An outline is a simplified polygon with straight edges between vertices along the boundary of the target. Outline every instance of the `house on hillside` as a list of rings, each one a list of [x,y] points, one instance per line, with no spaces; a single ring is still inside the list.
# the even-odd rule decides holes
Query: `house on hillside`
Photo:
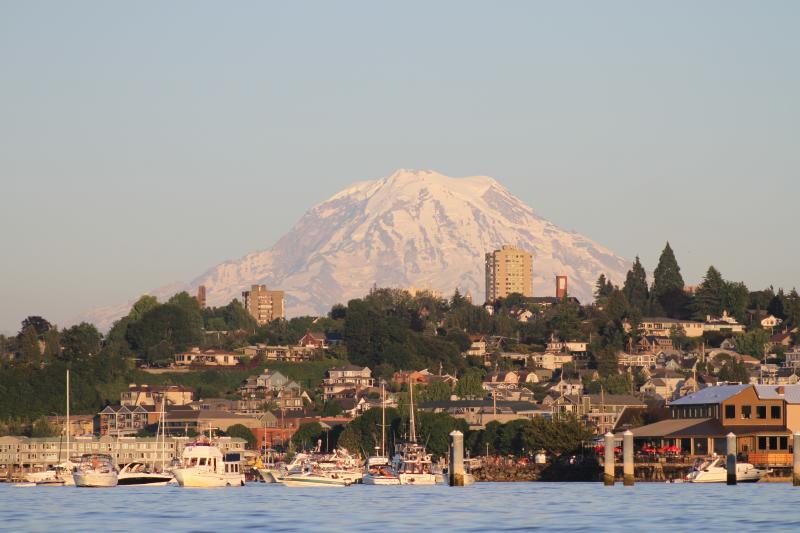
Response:
[[[484,357],[487,355],[487,342],[485,336],[470,336],[470,346],[464,354],[465,356]]]
[[[327,349],[328,345],[326,337],[323,333],[307,331],[304,336],[298,341],[297,345],[304,348],[321,349]]]
[[[175,365],[180,366],[235,366],[241,363],[245,355],[238,353],[211,349],[202,351],[197,346],[190,351],[175,355]]]
[[[328,371],[328,377],[323,380],[323,394],[326,400],[334,397],[344,391],[348,391],[352,390],[356,393],[367,388],[373,387],[375,381],[371,374],[371,370],[367,367],[362,367],[354,365],[333,368]]]

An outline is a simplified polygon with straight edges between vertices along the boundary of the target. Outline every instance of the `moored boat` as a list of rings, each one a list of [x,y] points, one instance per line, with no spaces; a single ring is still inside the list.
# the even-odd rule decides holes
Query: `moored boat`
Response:
[[[346,479],[335,472],[326,472],[319,469],[314,463],[306,465],[300,472],[291,472],[282,478],[282,483],[288,487],[342,487],[351,485],[352,481]]]
[[[79,487],[112,487],[117,485],[118,481],[116,468],[110,455],[106,454],[83,454],[81,458],[81,463],[73,474],[74,484]]]
[[[38,485],[74,485],[74,481],[72,473],[78,465],[70,461],[66,461],[43,471],[30,473],[26,474],[25,479],[27,482],[34,483]]]
[[[173,470],[175,478],[181,487],[201,487],[205,488],[216,487],[245,486],[245,478],[241,465],[241,459],[240,454],[236,453],[223,454],[217,446],[207,441],[197,441],[186,446],[181,457],[181,466]]]
[[[715,456],[705,460],[695,467],[690,472],[686,477],[686,481],[694,483],[723,483],[727,482],[727,474],[726,459],[721,456]],[[736,480],[741,483],[746,482],[757,482],[770,471],[766,469],[760,469],[749,463],[736,463]]]
[[[426,450],[425,446],[417,443],[416,434],[414,410],[413,380],[410,380],[410,397],[409,420],[410,433],[408,441],[396,446],[396,453],[393,459],[393,468],[397,472],[401,485],[433,485],[437,483],[436,475],[432,472],[432,456]]]
[[[118,474],[118,485],[123,486],[164,486],[175,481],[174,475],[164,472],[162,473],[150,471],[142,462],[133,462],[125,465]]]
[[[400,479],[397,473],[392,467],[389,460],[386,456],[386,444],[385,431],[386,427],[385,412],[386,403],[385,396],[385,383],[382,379],[381,384],[382,421],[381,422],[381,445],[376,447],[376,456],[367,458],[366,470],[362,477],[361,482],[367,485],[400,485]]]

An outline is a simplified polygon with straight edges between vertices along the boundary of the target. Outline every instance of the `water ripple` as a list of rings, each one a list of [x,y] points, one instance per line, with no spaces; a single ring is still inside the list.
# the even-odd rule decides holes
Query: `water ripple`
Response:
[[[176,487],[130,487],[111,489],[80,489],[72,487],[19,488],[0,483],[0,531],[148,531],[193,532],[242,531],[256,528],[279,532],[308,531],[378,533],[434,530],[479,532],[492,531],[657,531],[671,532],[698,529],[712,532],[797,531],[800,521],[794,502],[800,497],[800,489],[777,483],[741,485],[639,484],[634,487],[604,487],[598,483],[492,483],[460,488],[436,487],[409,487],[289,488],[277,485],[251,484],[246,487],[216,490],[189,490]]]

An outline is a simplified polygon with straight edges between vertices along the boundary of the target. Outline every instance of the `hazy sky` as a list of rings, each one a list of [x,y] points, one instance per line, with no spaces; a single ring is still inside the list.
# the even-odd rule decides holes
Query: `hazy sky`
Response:
[[[35,313],[61,323],[92,306],[122,303],[143,292],[175,280],[189,280],[215,263],[271,246],[311,206],[355,181],[385,176],[399,168],[430,168],[452,176],[492,175],[541,214],[564,228],[578,230],[629,259],[638,253],[651,271],[665,240],[671,240],[688,283],[696,283],[711,262],[728,278],[745,281],[751,288],[800,285],[798,214],[800,151],[800,2],[593,2],[458,2],[73,2],[0,1],[0,331],[16,332],[23,317]]]

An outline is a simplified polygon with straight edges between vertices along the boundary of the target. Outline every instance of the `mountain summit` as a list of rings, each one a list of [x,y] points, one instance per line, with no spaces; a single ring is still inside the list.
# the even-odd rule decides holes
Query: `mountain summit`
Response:
[[[438,289],[447,297],[457,288],[463,293],[470,292],[477,303],[484,300],[484,254],[508,243],[533,253],[535,296],[554,296],[554,276],[561,273],[569,276],[569,294],[590,302],[595,281],[602,272],[612,280],[624,280],[626,265],[623,259],[581,235],[563,230],[541,217],[492,178],[484,176],[453,178],[428,170],[399,170],[386,178],[357,183],[310,209],[291,230],[272,247],[213,267],[184,287],[190,290],[205,284],[208,305],[221,305],[241,295],[242,290],[256,283],[286,291],[287,315],[324,314],[334,304],[365,295],[372,286],[405,288],[412,287]],[[160,298],[169,296],[177,288],[171,285],[168,291],[153,291]],[[92,317],[99,322],[109,322],[102,314],[95,311]],[[125,311],[121,306],[113,309],[119,317]]]
[[[256,282],[285,291],[289,315],[326,313],[334,303],[362,296],[372,287],[421,287],[439,289],[447,296],[457,289],[470,292],[478,303],[484,299],[484,254],[507,243],[531,251],[534,256],[534,292],[539,295],[553,295],[555,274],[568,274],[570,293],[584,301],[590,301],[595,281],[601,272],[615,280],[623,280],[626,266],[623,259],[579,234],[562,230],[542,218],[492,178],[484,176],[453,178],[427,170],[400,170],[385,178],[355,184],[309,210],[293,228],[270,249],[250,254],[239,260],[220,264],[194,280],[190,286],[206,285],[209,304],[222,304],[239,295],[244,288]]]

